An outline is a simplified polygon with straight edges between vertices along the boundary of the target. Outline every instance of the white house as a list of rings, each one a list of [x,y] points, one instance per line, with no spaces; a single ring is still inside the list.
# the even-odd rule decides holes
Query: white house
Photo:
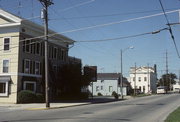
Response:
[[[97,76],[97,82],[95,82],[91,83],[91,84],[88,88],[91,93],[92,93],[93,90],[93,95],[98,95],[98,93],[100,93],[104,96],[111,96],[113,91],[114,91],[120,95],[121,95],[121,89],[119,81],[120,75],[119,73],[98,73]],[[127,95],[127,84],[123,83],[123,95]]]
[[[152,68],[153,67],[140,67],[134,68],[136,67],[131,67],[130,70],[130,76],[129,81],[133,89],[135,88],[139,90],[141,91],[139,92],[146,93],[152,93],[150,92],[156,93],[157,86],[156,88],[157,78],[156,67]]]

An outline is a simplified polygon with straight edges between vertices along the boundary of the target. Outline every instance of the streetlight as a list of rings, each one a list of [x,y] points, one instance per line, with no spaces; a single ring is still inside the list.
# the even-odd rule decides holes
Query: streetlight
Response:
[[[122,53],[129,49],[133,49],[135,47],[131,46],[127,48],[126,47],[123,51],[121,48],[121,99],[123,99],[123,58],[122,60],[123,56],[122,54],[124,54]]]

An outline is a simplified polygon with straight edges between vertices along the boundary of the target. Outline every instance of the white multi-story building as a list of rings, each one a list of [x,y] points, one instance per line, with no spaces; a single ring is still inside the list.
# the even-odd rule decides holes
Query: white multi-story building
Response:
[[[131,67],[130,70],[130,77],[129,81],[133,89],[135,88],[139,90],[140,92],[145,93],[151,93],[151,92],[155,93],[156,91],[157,86],[156,88],[157,79],[156,66],[155,68],[149,67],[140,67],[134,68],[136,67]]]

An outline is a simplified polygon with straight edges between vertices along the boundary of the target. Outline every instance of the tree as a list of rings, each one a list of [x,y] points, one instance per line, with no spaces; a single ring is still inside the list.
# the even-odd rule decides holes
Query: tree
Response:
[[[172,73],[168,74],[163,74],[160,79],[158,83],[158,86],[167,86],[168,90],[170,90],[170,89],[173,83],[174,85],[175,83],[175,79],[177,79],[177,78],[176,74]]]
[[[81,63],[71,63],[67,64],[64,64],[59,70],[57,77],[56,83],[56,87],[60,93],[57,97],[59,98],[70,99],[81,99],[85,93],[82,93],[81,90],[84,87],[89,85],[90,81],[90,79],[86,76],[82,74],[82,67]]]

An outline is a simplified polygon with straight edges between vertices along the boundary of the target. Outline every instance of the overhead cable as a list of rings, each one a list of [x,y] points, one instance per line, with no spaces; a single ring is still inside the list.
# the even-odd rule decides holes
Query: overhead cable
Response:
[[[157,12],[162,10],[152,10],[150,11],[143,11],[131,12],[123,13],[109,14],[100,15],[88,16],[82,16],[72,17],[68,17],[64,18],[66,17],[60,18],[53,18],[55,19],[51,18],[50,20],[57,20],[72,19],[80,19],[89,18],[93,18],[108,17],[115,16],[124,15],[139,14],[144,13]],[[166,10],[171,10],[178,9],[180,8],[176,8],[172,9],[168,9]]]
[[[163,13],[167,22],[167,26],[168,24],[170,34],[173,41],[174,47],[175,45],[176,52],[178,56],[179,59],[180,57],[180,56],[177,46],[175,39],[173,34],[172,29],[171,27],[166,13],[162,3],[161,0],[159,0],[159,2],[161,6]]]
[[[111,38],[99,40],[93,40],[79,41],[75,41],[78,42],[97,42],[108,41],[117,40],[131,38],[141,36],[143,36],[149,34],[155,34],[160,32],[164,30],[168,30],[168,28],[164,28],[156,31],[144,33],[133,35],[126,36],[114,38]]]
[[[57,12],[63,12],[74,8],[77,7],[87,4],[94,2],[96,0],[91,0],[78,4],[75,5],[61,10]]]

